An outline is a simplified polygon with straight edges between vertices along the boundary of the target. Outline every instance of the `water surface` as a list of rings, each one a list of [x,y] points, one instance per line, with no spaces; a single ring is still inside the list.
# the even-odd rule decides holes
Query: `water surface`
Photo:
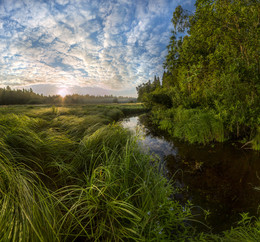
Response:
[[[213,232],[218,232],[229,228],[235,226],[240,217],[239,213],[247,212],[251,215],[258,215],[258,206],[260,203],[260,192],[254,188],[260,186],[260,159],[259,152],[255,152],[250,150],[240,149],[241,145],[225,143],[206,146],[196,145],[192,145],[185,142],[181,142],[176,139],[172,139],[163,134],[150,123],[146,115],[136,116],[123,121],[122,125],[141,137],[139,143],[145,151],[156,155],[160,159],[166,170],[166,175],[170,177],[174,175],[177,184],[187,190],[176,196],[181,203],[189,200],[195,205],[193,212],[198,220],[205,222],[201,216],[202,212],[201,208],[209,210],[210,214],[207,218],[206,222],[211,227]],[[202,230],[206,230],[206,226],[198,226]]]

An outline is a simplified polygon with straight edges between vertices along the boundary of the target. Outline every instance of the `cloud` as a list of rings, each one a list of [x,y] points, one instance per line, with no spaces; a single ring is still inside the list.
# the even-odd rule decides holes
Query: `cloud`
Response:
[[[9,85],[15,87],[21,87],[35,84],[73,87],[74,86],[85,88],[89,86],[121,91],[126,94],[130,90],[135,94],[135,86],[151,78],[155,75],[161,75],[164,58],[167,53],[166,48],[169,41],[171,25],[170,20],[175,7],[182,1],[160,0],[131,1],[123,0],[100,0],[96,1],[64,0],[38,1],[20,0],[5,0],[0,3],[0,86]],[[192,1],[187,1],[186,6],[190,7]]]

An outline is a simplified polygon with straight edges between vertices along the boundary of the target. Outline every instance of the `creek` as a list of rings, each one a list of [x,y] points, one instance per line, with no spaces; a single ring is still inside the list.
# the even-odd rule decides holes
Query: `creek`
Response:
[[[240,213],[248,213],[252,216],[259,216],[258,211],[258,207],[260,204],[260,193],[257,189],[260,185],[260,157],[259,152],[242,149],[240,144],[230,143],[226,143],[203,146],[189,144],[176,139],[172,139],[152,125],[147,114],[126,119],[121,122],[124,127],[129,129],[140,137],[139,144],[145,151],[158,157],[161,166],[165,175],[175,181],[175,185],[182,189],[180,193],[175,195],[175,199],[184,204],[189,200],[193,205],[192,212],[194,215],[194,219],[207,224],[212,230],[215,233],[234,227],[241,218]],[[195,225],[202,231],[208,231],[208,228],[200,223],[196,222]],[[203,214],[203,209],[210,212],[205,221]]]

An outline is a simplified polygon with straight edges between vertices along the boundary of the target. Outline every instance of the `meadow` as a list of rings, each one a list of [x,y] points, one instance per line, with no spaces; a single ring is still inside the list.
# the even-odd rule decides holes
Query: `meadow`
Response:
[[[143,154],[136,144],[136,138],[115,122],[126,116],[143,112],[144,108],[139,104],[117,104],[113,105],[57,106],[1,106],[0,111],[0,218],[0,241],[146,241],[160,241],[165,239],[182,240],[192,228],[186,226],[191,211],[170,198],[174,192],[174,188],[158,170],[157,160],[147,155]]]
[[[174,180],[165,179],[159,168],[158,159],[144,153],[137,144],[137,138],[121,126],[119,120],[130,115],[135,115],[146,111],[141,104],[105,104],[107,105],[43,106],[0,106],[0,241],[245,241],[258,241],[260,234],[260,224],[258,220],[250,223],[251,219],[244,215],[237,228],[232,229],[219,235],[201,233],[191,226],[190,222],[195,220],[191,213],[191,204],[182,205],[174,199],[174,194],[179,191],[174,185]]]

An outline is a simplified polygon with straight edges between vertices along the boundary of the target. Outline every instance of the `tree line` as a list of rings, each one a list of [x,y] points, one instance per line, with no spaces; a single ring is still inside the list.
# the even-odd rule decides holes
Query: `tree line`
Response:
[[[187,117],[195,122],[200,123],[203,115],[210,120],[216,120],[223,125],[223,140],[236,139],[254,143],[260,149],[260,65],[259,57],[260,51],[260,3],[256,0],[196,0],[196,11],[191,13],[179,6],[175,9],[172,19],[173,29],[164,64],[165,71],[160,84],[156,84],[156,88],[151,88],[155,83],[148,82],[137,87],[138,99],[154,110],[154,117],[165,119],[157,123],[171,132],[174,136],[187,135],[184,130],[180,133],[168,123],[166,124],[166,119],[176,122],[185,122],[184,128],[189,121]],[[212,123],[209,123],[209,140],[218,140],[212,133]],[[188,123],[187,129],[200,128],[194,124]],[[200,139],[194,140],[201,143]],[[197,118],[194,121],[194,114]]]
[[[81,95],[77,94],[67,95],[63,98],[59,95],[53,95],[45,96],[42,94],[38,94],[34,92],[31,88],[29,90],[25,89],[20,90],[20,89],[15,90],[8,86],[5,88],[0,88],[0,105],[4,105],[25,104],[77,104],[100,103],[117,103],[136,102],[136,98],[126,97],[121,96],[117,97],[112,95],[97,96],[91,95]]]

